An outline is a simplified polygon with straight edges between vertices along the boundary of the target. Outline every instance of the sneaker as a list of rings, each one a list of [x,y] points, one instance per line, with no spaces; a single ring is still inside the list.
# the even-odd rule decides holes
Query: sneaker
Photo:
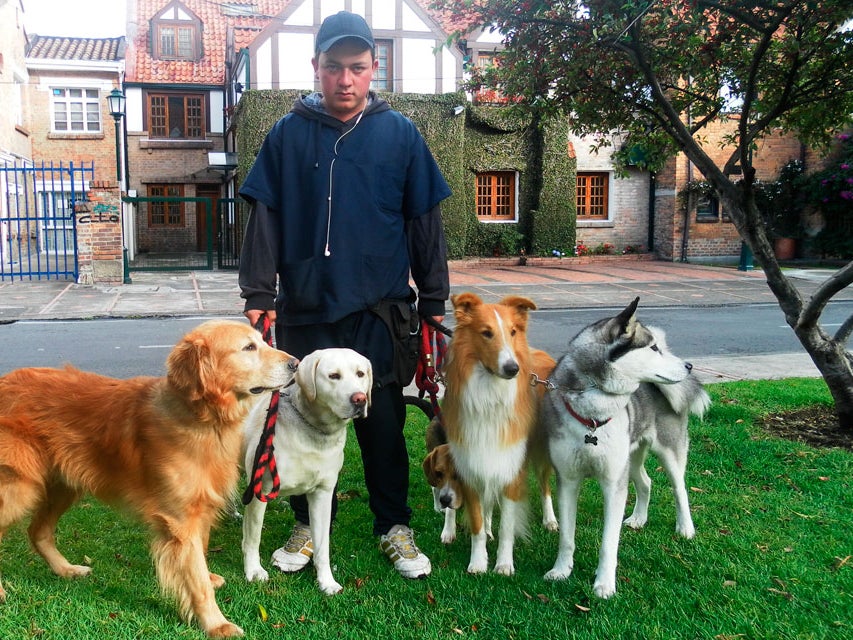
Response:
[[[395,568],[403,577],[412,579],[423,578],[431,573],[431,564],[429,558],[420,551],[415,544],[413,537],[413,531],[406,525],[395,525],[384,535],[380,536],[380,548],[393,563]]]
[[[272,564],[285,573],[297,572],[304,568],[310,561],[313,555],[313,548],[310,529],[308,525],[296,522],[285,545],[272,553]]]

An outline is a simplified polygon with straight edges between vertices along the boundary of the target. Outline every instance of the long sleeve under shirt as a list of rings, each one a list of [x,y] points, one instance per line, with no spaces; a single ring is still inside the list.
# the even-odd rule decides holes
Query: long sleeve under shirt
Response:
[[[370,307],[383,298],[407,298],[410,270],[418,290],[420,312],[430,315],[442,315],[449,290],[445,243],[438,204],[451,193],[424,141],[412,122],[373,96],[362,117],[343,123],[323,112],[318,93],[297,101],[292,111],[272,128],[239,193],[253,205],[241,256],[240,285],[247,309],[272,309],[274,300],[280,322],[290,325],[333,322],[353,312]],[[279,277],[279,289],[276,297],[276,273]]]

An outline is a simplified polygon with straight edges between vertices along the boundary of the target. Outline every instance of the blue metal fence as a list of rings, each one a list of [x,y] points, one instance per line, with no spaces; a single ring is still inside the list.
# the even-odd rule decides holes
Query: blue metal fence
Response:
[[[40,164],[24,163],[0,163],[0,269],[0,280],[68,279],[76,280],[78,273],[76,230],[74,207],[76,202],[85,200],[88,185],[94,178],[94,163],[60,164],[44,162]]]

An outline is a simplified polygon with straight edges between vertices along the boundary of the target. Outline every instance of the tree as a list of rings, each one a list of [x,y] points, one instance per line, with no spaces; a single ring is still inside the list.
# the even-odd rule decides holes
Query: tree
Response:
[[[819,324],[822,311],[834,295],[853,282],[853,261],[833,274],[808,301],[780,269],[756,204],[755,177],[751,151],[764,136],[780,130],[795,133],[803,142],[822,149],[851,122],[853,111],[853,8],[848,0],[733,0],[445,0],[437,4],[471,26],[497,30],[505,37],[499,64],[472,78],[471,88],[489,86],[520,99],[516,108],[535,107],[539,112],[568,115],[574,133],[592,137],[605,146],[611,132],[622,132],[628,142],[615,154],[618,161],[630,160],[654,171],[676,152],[683,152],[713,187],[741,236],[761,264],[768,283],[790,325],[822,375],[831,392],[841,427],[853,432],[853,358],[846,345],[853,331],[853,315],[832,336]],[[728,141],[733,151],[722,168],[709,158],[701,134],[713,120],[725,117],[733,105],[740,105],[736,131]]]

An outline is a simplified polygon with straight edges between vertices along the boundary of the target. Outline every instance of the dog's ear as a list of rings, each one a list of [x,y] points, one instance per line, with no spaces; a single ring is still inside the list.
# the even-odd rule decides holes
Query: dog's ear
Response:
[[[454,308],[454,313],[457,323],[461,324],[465,324],[471,320],[475,309],[483,304],[482,299],[474,293],[466,292],[450,297]]]
[[[168,384],[180,391],[190,400],[194,401],[203,397],[214,375],[212,358],[209,346],[205,338],[193,331],[182,338],[170,353],[166,362]]]
[[[636,332],[639,325],[636,315],[636,311],[639,300],[637,296],[628,306],[608,323],[607,328],[612,346],[608,354],[607,359],[611,361],[615,361],[630,349],[634,341]]]
[[[636,297],[624,310],[614,317],[611,326],[612,336],[615,340],[621,337],[629,337],[633,335],[637,323],[636,316],[636,312],[640,297]]]
[[[373,374],[372,365],[370,361],[366,359],[366,364],[368,379],[367,402],[367,407],[366,412],[370,408],[372,401],[373,378]],[[367,414],[365,411],[365,418]]]
[[[434,449],[428,453],[424,459],[422,465],[423,472],[428,481],[429,485],[433,487],[437,485],[437,479],[435,476],[435,470],[436,450]]]
[[[296,374],[296,381],[301,390],[309,401],[313,402],[317,398],[316,379],[317,371],[320,360],[320,349],[308,354],[299,363]]]
[[[537,308],[534,302],[527,298],[519,296],[507,296],[501,300],[500,304],[515,309],[520,314],[526,316],[529,310],[536,310]]]

